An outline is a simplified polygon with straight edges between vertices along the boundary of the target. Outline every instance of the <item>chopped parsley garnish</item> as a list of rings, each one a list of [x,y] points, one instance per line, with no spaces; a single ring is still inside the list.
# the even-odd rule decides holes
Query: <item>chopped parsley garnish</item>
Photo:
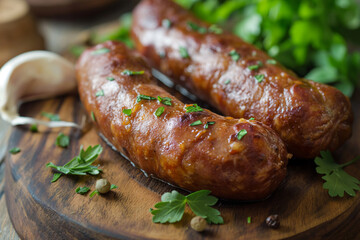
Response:
[[[42,112],[41,115],[47,118],[51,121],[60,121],[60,119],[59,115],[45,112]]]
[[[102,89],[100,90],[98,92],[97,91],[95,95],[96,97],[103,96],[104,96],[104,91]]]
[[[101,169],[100,169],[96,166],[91,165],[97,158],[101,153],[104,149],[99,145],[97,145],[93,147],[89,146],[84,152],[82,145],[80,148],[80,152],[78,156],[76,156],[71,160],[63,166],[57,166],[50,162],[45,166],[50,167],[55,169],[60,172],[59,173],[55,173],[51,182],[55,182],[56,181],[60,178],[62,174],[69,175],[87,175],[85,174],[97,175],[100,173]]]
[[[56,140],[55,144],[60,147],[65,148],[69,145],[70,140],[69,137],[60,132],[57,137]]]
[[[232,80],[228,79],[223,83],[226,85],[228,85],[231,81]]]
[[[172,24],[170,20],[168,19],[163,19],[162,22],[162,26],[168,29],[170,28]]]
[[[144,95],[140,94],[142,95],[138,95],[137,98],[137,102],[140,102],[142,100],[156,100],[156,98],[150,96]]]
[[[198,120],[194,122],[189,125],[192,126],[202,125],[202,121],[200,120]]]
[[[179,52],[182,58],[189,58],[189,54],[186,48],[184,47],[180,47],[179,50]]]
[[[229,56],[231,56],[232,60],[236,62],[237,61],[240,59],[240,55],[235,51],[237,50],[233,50],[229,52]]]
[[[107,80],[112,81],[116,80],[115,79],[114,77],[107,77]]]
[[[250,224],[251,222],[251,217],[249,217],[251,216],[247,217],[247,223]]]
[[[277,61],[273,59],[269,59],[265,62],[268,64],[274,65],[277,64]]]
[[[249,119],[249,121],[254,120],[256,119],[252,117]]]
[[[123,109],[122,111],[125,115],[130,116],[131,116],[132,110],[130,109]]]
[[[110,190],[118,188],[118,186],[114,184],[111,184]]]
[[[154,116],[160,117],[163,113],[165,109],[165,108],[161,106],[162,107],[160,107],[156,110],[154,114],[156,115]]]
[[[10,148],[9,152],[14,155],[15,154],[19,153],[20,151],[21,153],[21,149],[17,147],[15,147],[11,149]]]
[[[30,127],[30,131],[33,132],[33,133],[38,132],[38,128],[36,124],[32,124]]]
[[[186,203],[195,214],[195,215],[200,216],[206,219],[208,223],[218,224],[222,224],[224,223],[223,219],[220,215],[219,211],[210,207],[217,203],[218,199],[216,197],[208,195],[211,193],[209,190],[201,190],[190,194],[185,196],[174,190],[172,192],[168,192],[164,193],[161,197],[161,202],[156,203],[154,207],[155,209],[150,209],[151,214],[154,215],[152,219],[153,223],[171,223],[178,222],[182,219],[185,209]]]
[[[129,76],[136,75],[143,75],[145,71],[144,70],[140,71],[135,71],[127,70],[127,69],[125,70],[120,74]]]
[[[91,116],[92,120],[96,122],[96,118],[95,117],[94,112],[91,112]]]
[[[99,195],[100,193],[99,194],[98,190],[94,190],[89,196],[91,199],[95,194]]]
[[[203,34],[207,32],[207,28],[206,27],[202,27],[193,22],[189,22],[191,21],[187,22],[187,27],[188,25],[189,29],[197,32]]]
[[[170,106],[172,105],[171,100],[172,102],[172,99],[168,97],[163,97],[163,98],[159,96],[157,98],[159,102],[165,105]]]
[[[261,83],[264,79],[265,75],[264,77],[264,74],[258,74],[260,75],[256,75],[254,76],[258,83]]]
[[[208,129],[209,125],[211,125],[215,124],[215,121],[210,121],[208,122],[204,125],[205,130],[206,129]]]
[[[208,32],[212,33],[219,34],[223,33],[223,30],[216,25],[212,25],[208,28]]]
[[[240,140],[247,134],[247,130],[243,129],[239,131],[236,136],[238,140]]]
[[[359,156],[348,162],[343,164],[337,164],[334,160],[330,151],[321,151],[320,153],[321,157],[316,157],[314,161],[317,165],[316,172],[320,174],[326,174],[321,178],[326,181],[323,185],[323,188],[328,190],[328,194],[332,197],[337,197],[335,196],[343,197],[345,192],[351,196],[356,196],[355,190],[360,190],[360,181],[343,170],[343,168],[349,165],[354,163],[360,159],[360,156]]]
[[[87,193],[89,190],[90,192],[90,188],[89,188],[85,186],[86,187],[79,187],[75,190],[76,192],[77,193],[83,195]]]
[[[256,64],[255,65],[251,65],[247,67],[249,70],[255,70],[259,69],[260,66]]]
[[[104,54],[110,52],[110,49],[106,48],[101,48],[96,50],[95,50],[91,52],[91,55],[97,55]]]
[[[186,113],[193,112],[200,112],[204,110],[199,106],[196,104],[194,104],[186,107],[185,106],[186,112]]]

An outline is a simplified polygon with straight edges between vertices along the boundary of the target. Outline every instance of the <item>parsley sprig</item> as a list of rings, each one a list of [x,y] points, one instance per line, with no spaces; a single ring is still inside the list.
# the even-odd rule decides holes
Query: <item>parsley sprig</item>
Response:
[[[58,180],[62,175],[62,174],[69,175],[69,174],[74,175],[84,175],[89,174],[93,175],[97,175],[102,171],[97,166],[93,166],[91,165],[97,158],[101,153],[104,149],[99,145],[95,145],[94,147],[90,146],[84,151],[82,145],[80,148],[80,152],[78,156],[76,156],[70,161],[63,166],[59,166],[55,165],[51,162],[50,162],[45,166],[50,167],[55,169],[60,173],[55,173],[53,178],[51,182],[54,182]]]
[[[206,219],[208,223],[220,224],[224,223],[223,219],[220,215],[219,211],[210,207],[215,205],[218,200],[215,196],[208,196],[212,192],[208,190],[201,190],[190,194],[185,196],[174,190],[172,192],[168,192],[163,194],[161,198],[161,202],[157,203],[154,207],[158,209],[150,209],[150,213],[154,215],[152,219],[154,223],[165,223],[167,222],[172,223],[180,221],[182,219],[185,209],[186,204],[188,204],[191,210],[198,216],[200,216]]]
[[[337,164],[332,156],[330,151],[320,151],[321,157],[316,157],[314,161],[318,166],[315,171],[320,174],[326,174],[322,177],[325,181],[323,188],[328,190],[329,195],[332,197],[337,197],[335,196],[343,197],[345,192],[352,196],[356,196],[355,190],[360,190],[360,181],[356,178],[350,175],[343,170],[343,168],[349,165],[354,163],[360,159],[360,156],[346,163],[342,164]]]
[[[200,112],[204,110],[199,106],[196,104],[194,104],[186,107],[185,106],[186,112],[186,113],[193,112]]]

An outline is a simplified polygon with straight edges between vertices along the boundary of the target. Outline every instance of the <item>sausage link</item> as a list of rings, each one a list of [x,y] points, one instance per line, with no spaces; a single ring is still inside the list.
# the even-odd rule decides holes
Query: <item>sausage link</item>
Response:
[[[78,61],[76,68],[77,72],[78,88],[81,100],[89,114],[93,115],[96,124],[101,132],[112,145],[148,174],[191,191],[207,189],[220,198],[243,200],[256,200],[265,198],[271,194],[283,180],[286,174],[287,156],[286,148],[282,141],[272,129],[259,122],[220,116],[207,110],[189,112],[189,107],[161,88],[157,86],[149,68],[141,57],[130,51],[122,43],[106,42],[85,51]],[[157,100],[149,100],[139,99],[140,94],[152,97],[171,98],[171,104]],[[144,74],[134,75],[127,75],[125,70],[138,71]],[[156,117],[155,113],[160,107],[164,107],[164,112]],[[246,130],[247,134],[240,139],[238,132]],[[124,109],[131,109],[131,113],[127,112],[123,113]],[[193,125],[197,121],[198,125]]]
[[[152,66],[162,71],[179,84],[183,85],[200,98],[210,103],[224,114],[237,118],[249,118],[253,117],[269,126],[278,133],[287,146],[287,150],[299,158],[312,158],[318,155],[321,150],[335,150],[347,139],[351,136],[352,114],[350,100],[335,88],[297,77],[294,73],[286,69],[257,48],[245,42],[236,36],[226,32],[219,34],[219,30],[214,31],[210,25],[199,20],[190,13],[172,1],[164,0],[143,0],[135,9],[133,15],[132,35],[138,51],[146,57]]]

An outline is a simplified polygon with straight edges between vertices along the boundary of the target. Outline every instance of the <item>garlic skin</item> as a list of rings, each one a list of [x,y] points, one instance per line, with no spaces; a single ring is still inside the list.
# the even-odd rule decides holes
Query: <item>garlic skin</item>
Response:
[[[81,127],[76,123],[60,121],[56,122],[48,122],[26,117],[19,116],[18,111],[18,106],[23,102],[34,100],[43,99],[60,95],[77,90],[76,89],[75,67],[72,63],[60,56],[54,53],[46,51],[33,51],[21,54],[7,62],[0,70],[0,114],[3,120],[8,121],[11,125],[34,124],[45,125],[49,127]]]

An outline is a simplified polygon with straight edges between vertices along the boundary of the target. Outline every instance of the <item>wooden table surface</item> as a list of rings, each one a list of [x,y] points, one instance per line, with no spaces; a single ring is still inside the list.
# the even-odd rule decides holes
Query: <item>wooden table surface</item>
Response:
[[[73,41],[74,36],[78,35],[82,31],[107,22],[116,21],[123,13],[131,11],[131,10],[138,0],[133,0],[131,1],[125,0],[123,1],[119,1],[109,10],[105,10],[100,14],[95,17],[93,16],[87,18],[77,19],[65,19],[61,20],[51,19],[39,19],[38,22],[41,34],[42,34],[46,42],[46,49],[51,51],[60,53],[64,51]],[[4,174],[5,162],[0,158],[0,240],[16,240],[20,239],[17,234],[12,225],[8,214],[5,201],[4,184]],[[3,127],[0,122],[0,128]]]

